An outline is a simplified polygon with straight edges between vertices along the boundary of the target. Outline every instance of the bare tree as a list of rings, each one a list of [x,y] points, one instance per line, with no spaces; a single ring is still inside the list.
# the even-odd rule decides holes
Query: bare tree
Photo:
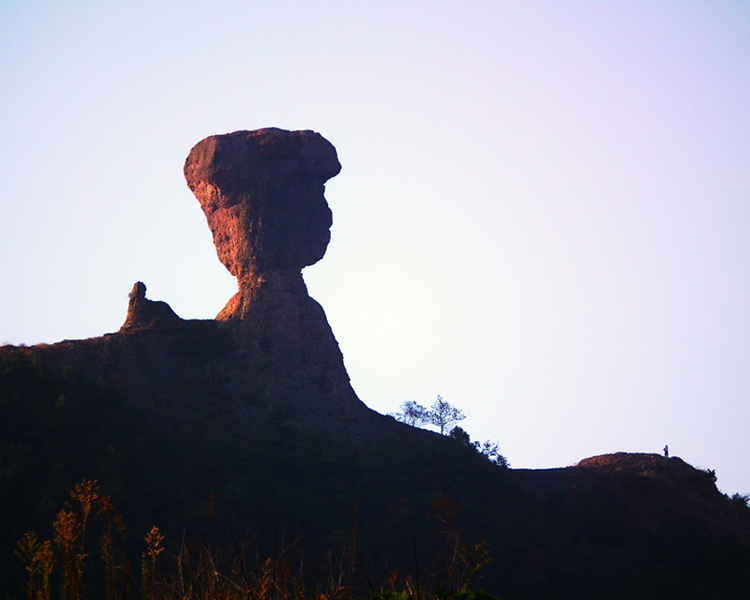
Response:
[[[428,412],[428,422],[438,428],[442,436],[456,423],[467,417],[458,409],[442,399],[439,394],[436,401],[430,408]]]
[[[446,435],[452,425],[466,418],[462,411],[453,406],[438,395],[437,399],[429,409],[413,401],[406,401],[401,406],[401,412],[389,415],[400,421],[412,426],[428,425],[432,425],[438,428],[441,435]]]
[[[431,423],[429,413],[430,411],[425,407],[413,401],[407,401],[401,404],[401,412],[391,415],[399,421],[403,422],[411,426],[416,427],[424,424]]]

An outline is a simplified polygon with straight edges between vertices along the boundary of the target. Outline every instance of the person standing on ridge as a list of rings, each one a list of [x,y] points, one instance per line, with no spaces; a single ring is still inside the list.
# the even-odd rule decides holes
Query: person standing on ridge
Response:
[[[668,445],[665,445],[664,450],[664,456],[667,458],[669,458],[669,450]]]

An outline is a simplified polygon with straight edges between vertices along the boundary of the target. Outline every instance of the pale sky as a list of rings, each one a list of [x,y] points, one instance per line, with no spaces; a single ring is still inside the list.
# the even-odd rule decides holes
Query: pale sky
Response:
[[[324,260],[303,272],[311,295],[324,306],[358,396],[375,411],[394,412],[406,399],[429,405],[439,394],[470,416],[462,424],[475,440],[493,439],[515,468],[564,467],[590,456],[614,452],[660,452],[664,446],[696,467],[715,469],[722,492],[750,492],[750,3],[743,1],[365,1],[27,1],[0,0],[0,343],[31,344],[97,336],[120,329],[133,282],[145,281],[150,299],[167,301],[182,318],[213,318],[236,290],[236,282],[218,261],[204,216],[184,181],[181,165],[193,145],[208,135],[270,126],[318,131],[336,146],[343,171],[328,183],[326,196],[335,216],[331,243]]]

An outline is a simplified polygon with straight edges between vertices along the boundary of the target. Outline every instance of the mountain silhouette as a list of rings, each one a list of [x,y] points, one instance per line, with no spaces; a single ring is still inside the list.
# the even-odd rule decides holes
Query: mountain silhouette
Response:
[[[300,541],[309,556],[323,556],[356,533],[361,561],[372,575],[398,569],[409,574],[429,567],[445,539],[435,509],[449,501],[456,510],[455,526],[468,549],[485,542],[493,561],[481,570],[478,585],[501,598],[750,598],[750,509],[742,498],[730,499],[717,490],[712,472],[696,469],[676,457],[619,453],[586,459],[569,468],[518,471],[493,465],[468,442],[406,425],[365,407],[352,388],[338,345],[321,306],[309,296],[300,271],[325,256],[333,217],[324,197],[325,182],[341,170],[335,148],[318,133],[270,128],[212,136],[196,144],[186,160],[184,174],[207,218],[220,260],[238,280],[238,291],[214,320],[182,320],[165,302],[148,299],[145,283],[134,283],[122,329],[96,338],[35,346],[0,346],[0,589],[5,597],[23,596],[24,568],[12,550],[27,530],[52,538],[51,524],[77,482],[95,479],[124,515],[132,535],[130,551],[138,560],[140,539],[156,524],[175,545],[186,535],[216,544],[251,538],[261,552],[275,549],[281,532]]]

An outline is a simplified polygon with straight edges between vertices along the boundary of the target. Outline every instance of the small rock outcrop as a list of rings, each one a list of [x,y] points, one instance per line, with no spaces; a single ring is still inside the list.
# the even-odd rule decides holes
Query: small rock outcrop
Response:
[[[154,301],[146,299],[146,285],[141,282],[136,282],[129,295],[129,302],[126,320],[119,331],[125,331],[139,329],[165,329],[171,327],[182,321],[168,304],[162,301]]]
[[[189,187],[201,204],[211,230],[219,259],[238,280],[239,291],[217,318],[221,320],[243,319],[262,287],[270,287],[292,292],[302,290],[301,269],[322,259],[329,242],[332,214],[324,197],[324,183],[341,170],[334,147],[319,134],[311,131],[285,131],[274,127],[253,131],[242,131],[205,138],[192,149],[185,163],[184,172]]]

